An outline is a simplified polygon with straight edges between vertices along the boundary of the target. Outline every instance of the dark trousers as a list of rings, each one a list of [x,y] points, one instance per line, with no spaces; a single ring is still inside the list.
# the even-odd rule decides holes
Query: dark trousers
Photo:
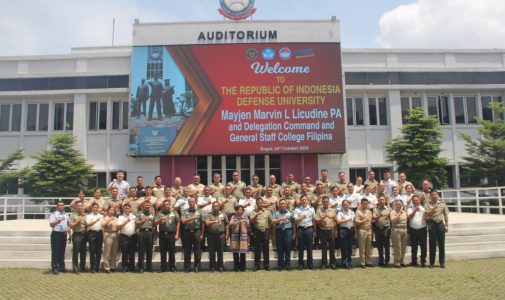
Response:
[[[341,257],[342,263],[344,267],[351,267],[352,247],[354,243],[354,228],[341,227],[339,233],[340,243]]]
[[[168,254],[168,266],[171,270],[175,268],[175,232],[159,232],[159,248],[161,261],[160,264],[162,272],[167,270],[167,252]]]
[[[319,226],[315,225],[314,228],[314,249],[318,249],[318,246],[319,248],[322,242],[321,239],[321,228]]]
[[[312,244],[313,242],[313,226],[305,228],[301,227],[297,227],[297,231],[299,242],[298,265],[300,267],[304,266],[304,251],[307,250],[307,267],[312,268],[313,266]]]
[[[429,251],[430,265],[434,265],[435,261],[437,244],[439,249],[439,263],[441,266],[445,265],[445,226],[444,222],[436,223],[433,222],[430,227],[429,232]]]
[[[72,263],[73,271],[84,271],[86,262],[86,237],[84,232],[74,232],[72,235]]]
[[[241,271],[245,271],[246,263],[246,254],[244,253],[233,253],[234,266],[234,270],[236,271],[240,270]]]
[[[427,229],[426,227],[419,229],[410,228],[410,233],[411,255],[411,261],[413,265],[417,265],[417,261],[418,245],[421,249],[421,253],[420,260],[422,264],[426,264],[427,250]]]
[[[161,101],[160,96],[151,96],[151,98],[149,108],[149,114],[148,118],[151,119],[153,114],[154,106],[156,104],[157,117],[160,119],[162,118],[161,103]]]
[[[144,267],[144,256],[146,261],[146,269],[151,272],[152,268],[152,262],[153,240],[153,230],[141,230],[137,233],[138,245],[138,267],[139,269]]]
[[[90,270],[93,270],[97,272],[99,271],[102,252],[103,239],[103,235],[101,231],[95,231],[91,230],[87,232],[87,239],[89,244],[90,260]]]
[[[223,256],[225,240],[225,236],[224,232],[222,233],[214,233],[208,232],[207,237],[209,257],[209,269],[222,268],[224,267],[223,260]],[[216,263],[216,253],[217,255],[217,266]]]
[[[51,267],[53,271],[65,271],[65,261],[64,263],[65,256],[66,242],[67,232],[62,232],[52,231],[50,239],[51,245]]]
[[[292,239],[292,229],[290,228],[285,230],[281,229],[276,229],[276,237],[278,264],[278,269],[284,269],[291,265],[290,257],[291,253]]]
[[[129,236],[122,234],[121,233],[120,240],[120,244],[122,256],[122,266],[123,270],[125,270],[134,271],[135,263],[135,253],[137,246],[137,241],[136,234]]]
[[[183,241],[184,259],[184,269],[188,271],[191,267],[191,253],[194,252],[194,267],[199,267],[201,258],[201,247],[200,249],[201,242],[200,238],[201,234],[201,229],[194,230],[186,229],[183,232],[183,238],[182,243]]]
[[[334,233],[334,229],[326,230],[320,229],[320,237],[322,253],[322,265],[325,266],[328,264],[328,256],[327,254],[329,249],[330,264],[335,266],[336,262],[335,252]]]
[[[146,101],[148,100],[143,97],[139,97],[137,100],[137,108],[138,116],[140,116],[142,114],[146,115]]]
[[[376,245],[378,250],[379,258],[379,265],[388,264],[390,259],[390,231],[389,227],[382,229],[376,226],[373,226],[374,233],[376,241]]]
[[[256,267],[259,268],[260,266],[261,258],[261,254],[263,254],[263,264],[264,268],[269,268],[269,233],[270,231],[268,229],[264,231],[259,231],[261,230],[254,229],[255,241],[255,252],[254,250],[255,255],[254,262]]]

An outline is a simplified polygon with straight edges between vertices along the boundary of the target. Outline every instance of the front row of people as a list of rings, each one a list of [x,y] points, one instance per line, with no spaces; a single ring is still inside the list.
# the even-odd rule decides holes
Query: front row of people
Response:
[[[65,212],[64,202],[58,202],[56,212],[52,214],[49,221],[53,231],[51,237],[52,257],[51,266],[54,274],[65,271],[64,256],[67,233],[71,235],[73,244],[72,265],[74,273],[84,272],[86,261],[86,242],[89,246],[91,273],[99,272],[102,258],[104,272],[114,272],[119,261],[118,251],[121,251],[121,269],[125,272],[135,270],[135,255],[138,251],[137,272],[153,271],[152,260],[154,239],[159,239],[160,271],[176,272],[175,261],[176,243],[181,237],[184,255],[184,272],[199,272],[200,267],[202,243],[206,240],[208,245],[210,271],[224,271],[223,253],[228,241],[233,257],[235,271],[244,271],[246,266],[246,255],[250,248],[250,244],[254,244],[254,271],[261,269],[261,259],[263,255],[263,270],[270,270],[269,241],[273,241],[276,245],[278,270],[291,270],[291,250],[298,247],[298,269],[314,269],[312,253],[313,242],[316,234],[320,242],[322,253],[321,268],[336,268],[335,245],[340,245],[342,268],[351,269],[352,250],[356,240],[359,248],[359,261],[362,268],[375,266],[371,263],[372,241],[375,236],[380,266],[388,266],[391,242],[393,248],[394,268],[405,266],[404,262],[407,240],[407,233],[409,229],[412,251],[411,265],[417,266],[417,250],[421,247],[420,264],[425,267],[427,232],[429,233],[429,265],[433,268],[438,243],[440,267],[445,268],[445,234],[448,230],[448,210],[446,205],[438,200],[438,192],[432,191],[430,200],[423,207],[417,194],[412,197],[412,205],[406,209],[401,199],[396,201],[389,207],[384,196],[379,197],[377,207],[370,210],[367,198],[361,199],[360,206],[355,210],[351,209],[349,201],[343,200],[341,210],[331,209],[329,197],[322,197],[322,207],[316,212],[309,204],[306,196],[300,197],[300,205],[293,210],[289,210],[287,200],[281,199],[278,203],[278,208],[273,214],[263,206],[263,199],[257,199],[257,209],[247,214],[243,205],[235,205],[235,213],[230,215],[223,212],[219,202],[213,202],[211,213],[205,213],[197,209],[195,198],[188,198],[188,208],[179,215],[172,207],[170,200],[165,200],[157,213],[152,210],[150,201],[143,202],[138,214],[134,215],[129,204],[122,205],[123,213],[116,218],[116,208],[110,205],[104,216],[98,213],[99,204],[93,203],[89,214],[84,215],[84,204],[81,200],[75,203],[75,213],[69,217]],[[306,265],[303,257],[306,250]],[[193,266],[190,260],[193,253]]]

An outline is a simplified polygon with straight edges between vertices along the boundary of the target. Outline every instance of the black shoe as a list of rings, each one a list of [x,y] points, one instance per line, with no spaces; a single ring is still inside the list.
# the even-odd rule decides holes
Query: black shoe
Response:
[[[218,271],[221,273],[225,272],[224,271],[223,267],[219,267]]]
[[[444,268],[445,270],[445,264],[441,264],[440,267],[440,268]]]
[[[411,261],[410,266],[417,267],[418,265],[418,263],[416,262],[412,262]]]
[[[360,266],[362,269],[366,269],[366,266],[365,265],[361,265]]]
[[[430,265],[429,267],[430,269],[435,267],[433,266],[435,265]]]
[[[66,273],[66,269],[63,268],[58,270],[60,271],[58,272],[62,273]]]
[[[300,265],[298,266],[298,270],[303,270],[304,267]]]
[[[314,268],[311,264],[311,266],[306,267],[310,270],[314,270]]]
[[[254,272],[258,271],[259,268],[256,266],[254,266],[252,270]]]
[[[197,273],[199,273],[199,267],[198,266],[194,268],[194,272]]]
[[[422,268],[426,267],[426,263],[422,263],[421,266]]]
[[[214,268],[210,268],[209,271],[209,272],[213,273],[214,272]]]
[[[95,274],[95,270],[93,269],[91,269],[90,272],[91,274]]]
[[[404,267],[406,267],[406,265],[402,263],[399,265],[403,268]]]
[[[376,266],[373,264],[367,264],[364,266],[369,267],[371,267],[372,268]]]
[[[334,264],[330,264],[330,268],[333,270],[337,269],[336,268],[336,265]]]
[[[401,266],[399,265],[394,265],[394,268],[401,268]]]
[[[190,271],[190,269],[188,268],[184,268],[184,272],[187,273],[191,272]]]
[[[139,268],[138,271],[138,273],[142,274],[144,272],[143,268]]]
[[[80,274],[79,270],[73,270],[73,273],[77,275]]]
[[[53,269],[52,272],[52,274],[57,275],[59,274],[59,271],[57,269]]]
[[[380,267],[384,267],[385,266],[384,262],[379,262],[378,265]]]
[[[286,271],[291,271],[291,267],[289,265],[285,267]]]
[[[103,272],[107,274],[111,273],[110,272],[110,270],[104,270]]]
[[[110,269],[111,274],[112,273],[115,273],[117,271],[114,269]]]
[[[269,266],[265,266],[263,269],[266,271],[270,271],[270,267]]]
[[[170,272],[175,273],[177,272],[176,268],[174,267],[173,267],[169,269]]]
[[[326,265],[322,265],[320,268],[322,270],[324,270],[328,267]]]

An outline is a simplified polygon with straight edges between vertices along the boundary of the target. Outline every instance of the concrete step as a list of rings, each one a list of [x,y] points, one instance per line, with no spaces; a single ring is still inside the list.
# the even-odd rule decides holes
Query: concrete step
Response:
[[[450,221],[449,229],[453,229],[472,228],[486,228],[501,227],[505,227],[505,222],[493,221],[489,221],[491,222],[483,222],[463,223],[451,223]]]
[[[36,231],[34,230],[0,230],[0,237],[45,237],[49,238],[51,233],[51,231],[45,230]]]
[[[0,236],[0,245],[13,244],[50,244],[50,240],[49,236],[45,237],[39,236],[21,236],[23,237],[17,236]]]
[[[500,234],[505,234],[505,226],[501,226],[499,227],[491,227],[487,228],[479,227],[457,228],[453,229],[449,229],[449,232],[445,235],[448,236],[477,236],[481,235]]]
[[[461,235],[446,236],[446,244],[456,243],[475,242],[486,242],[501,241],[505,241],[505,234],[484,234],[482,235],[467,236]]]

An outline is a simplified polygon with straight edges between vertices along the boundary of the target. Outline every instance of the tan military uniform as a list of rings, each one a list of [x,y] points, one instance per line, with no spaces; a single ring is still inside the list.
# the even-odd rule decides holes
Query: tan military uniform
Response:
[[[317,181],[316,182],[316,187],[318,184],[322,184],[323,186],[323,190],[324,194],[330,194],[331,192],[331,188],[333,187],[333,183],[329,180],[324,181],[321,179]]]
[[[161,186],[155,186],[152,188],[153,194],[156,198],[163,198],[164,196],[164,192],[165,186],[163,185],[159,185]]]
[[[225,196],[224,189],[225,191],[225,185],[224,185],[221,183],[218,184],[220,185],[215,185],[214,183],[208,186],[211,190],[211,194],[217,199],[218,199]]]
[[[260,213],[257,217],[254,223],[252,224],[254,228],[260,231],[264,231],[270,228],[271,217],[272,215],[269,210],[263,209],[260,211],[256,210],[254,214],[260,212]]]
[[[361,208],[356,211],[356,221],[360,221],[367,220],[357,227],[358,231],[358,240],[359,250],[360,262],[362,266],[371,264],[372,237],[372,213],[369,209],[362,210]]]
[[[193,196],[196,197],[203,195],[203,191],[205,187],[203,184],[193,185],[195,184],[189,184],[187,187],[189,190],[191,194],[196,192],[197,193]]]
[[[281,187],[279,184],[275,184],[275,185],[272,186],[272,185],[265,186],[263,190],[263,194],[266,195],[266,188],[268,187],[272,188],[272,195],[275,196],[282,196],[282,192]]]
[[[404,263],[404,259],[405,255],[407,240],[407,216],[404,210],[400,210],[400,212],[393,210],[390,215],[391,219],[396,218],[399,214],[400,218],[396,224],[392,224],[391,238],[392,240],[394,255],[394,265],[397,266]]]
[[[145,201],[149,201],[151,204],[150,210],[149,210],[151,214],[155,215],[157,210],[156,207],[158,200],[156,197],[152,196],[147,197],[147,196],[145,197],[141,197],[141,198],[137,200],[138,207],[138,211],[141,212],[143,208],[143,204]]]
[[[428,218],[427,217],[428,224],[432,222],[437,223],[444,222],[445,218],[445,216],[449,214],[449,211],[447,205],[439,199],[438,202],[438,206],[435,210],[433,214]],[[430,200],[425,206],[426,211],[430,210],[435,206],[434,202]]]
[[[85,209],[87,212],[91,212],[92,206],[94,203],[98,203],[99,207],[98,212],[103,212],[107,204],[107,200],[101,197],[102,198],[97,199],[93,197],[88,201],[85,204]]]
[[[137,199],[133,197],[128,197],[124,199],[122,203],[122,207],[124,207],[125,204],[129,204],[131,208],[131,212],[135,214],[137,213],[139,209],[138,206]]]
[[[108,208],[112,206],[115,208],[115,215],[116,217],[120,215],[121,213],[122,205],[122,201],[118,198],[114,199],[109,199],[105,205],[104,208],[104,215]]]
[[[256,199],[260,197],[261,197],[262,193],[264,187],[260,184],[259,184],[255,186],[251,185],[249,185],[248,188],[250,188],[252,193],[252,197]]]
[[[348,182],[337,182],[333,185],[336,186],[337,186],[342,193],[353,193],[353,191],[348,191],[347,188]]]
[[[244,191],[246,187],[246,184],[242,181],[235,182],[231,181],[226,185],[230,185],[233,189],[232,195],[236,197],[234,198],[240,199],[244,197]]]
[[[293,194],[299,194],[301,192],[301,188],[300,184],[294,181],[290,182],[292,183],[283,182],[281,186],[282,191],[284,191],[285,188],[288,187],[290,188]]]
[[[178,187],[174,186],[171,187],[172,192],[172,196],[176,198],[176,200],[183,197],[183,191],[184,187],[182,185]]]
[[[414,191],[415,191],[415,187],[414,186],[411,182],[407,181],[406,181],[402,183],[399,181],[397,181],[397,185],[399,188],[401,194],[405,193],[405,188],[407,185],[411,185],[412,186]]]
[[[364,183],[364,185],[369,185],[367,186],[373,187],[371,190],[372,193],[376,193],[377,191],[378,185],[378,181],[374,179],[373,180],[372,182],[371,180],[367,178]]]
[[[237,199],[232,195],[228,197],[226,197],[224,196],[218,199],[218,201],[222,208],[222,211],[228,216],[230,216],[234,214],[235,212],[235,207],[237,204]]]
[[[278,199],[279,201],[278,197],[273,195],[269,198],[266,195],[262,197],[265,209],[269,210],[272,214],[276,211],[277,207]],[[272,205],[269,205],[270,204]]]
[[[291,211],[289,212],[294,212],[294,211],[296,207],[296,200],[293,196],[287,197],[284,196],[278,199],[277,206],[279,206],[280,199],[281,200],[286,200],[287,204],[287,210]]]

